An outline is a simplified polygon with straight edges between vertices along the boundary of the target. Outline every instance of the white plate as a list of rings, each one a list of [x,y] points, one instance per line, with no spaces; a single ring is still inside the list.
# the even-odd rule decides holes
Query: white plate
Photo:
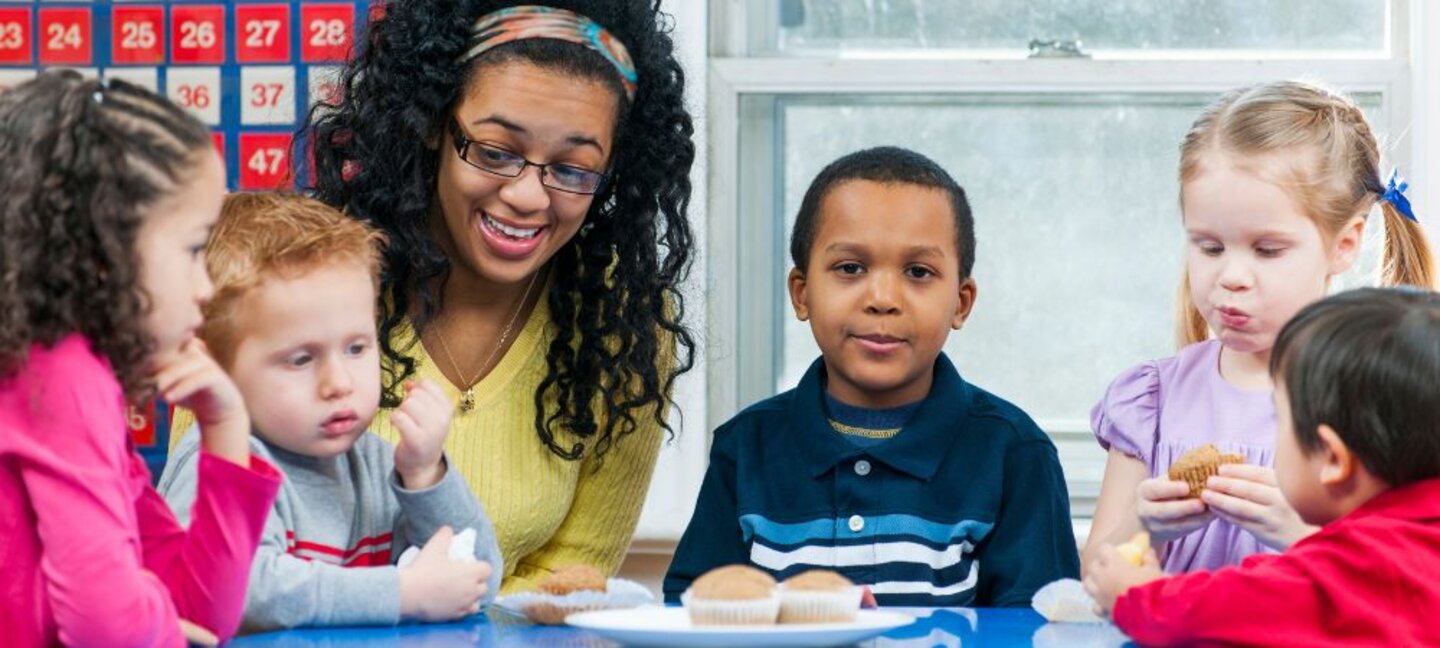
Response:
[[[748,648],[794,646],[831,646],[851,644],[912,623],[915,618],[903,613],[873,610],[860,610],[854,622],[842,623],[754,626],[693,626],[684,607],[651,607],[578,613],[566,617],[567,624],[590,631],[600,636],[628,646],[655,647],[723,647],[744,646]]]

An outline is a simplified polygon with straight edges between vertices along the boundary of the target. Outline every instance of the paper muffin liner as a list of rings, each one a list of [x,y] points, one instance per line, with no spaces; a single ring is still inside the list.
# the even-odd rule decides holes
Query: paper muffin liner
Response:
[[[778,591],[765,599],[743,600],[715,600],[695,599],[688,590],[681,596],[681,601],[688,613],[692,624],[698,626],[727,626],[772,625],[776,623],[780,605],[780,596]]]
[[[580,591],[560,596],[535,592],[526,592],[498,598],[494,605],[503,610],[526,617],[533,623],[545,625],[561,625],[569,614],[600,610],[633,608],[655,603],[654,596],[643,586],[628,579],[608,579],[606,592]]]
[[[1034,595],[1032,601],[1032,608],[1048,621],[1054,623],[1105,623],[1104,619],[1096,615],[1094,611],[1095,601],[1084,589],[1081,581],[1066,578],[1051,582],[1040,588]]]
[[[863,587],[853,586],[831,591],[799,590],[787,590],[783,584],[780,587],[780,608],[778,618],[779,624],[832,623],[849,622],[854,620],[859,610],[863,593]]]

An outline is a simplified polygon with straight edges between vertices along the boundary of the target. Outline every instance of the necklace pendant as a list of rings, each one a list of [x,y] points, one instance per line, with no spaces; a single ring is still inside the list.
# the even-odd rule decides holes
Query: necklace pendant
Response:
[[[459,410],[463,413],[467,413],[475,408],[476,401],[473,387],[462,391],[461,398],[459,404]]]

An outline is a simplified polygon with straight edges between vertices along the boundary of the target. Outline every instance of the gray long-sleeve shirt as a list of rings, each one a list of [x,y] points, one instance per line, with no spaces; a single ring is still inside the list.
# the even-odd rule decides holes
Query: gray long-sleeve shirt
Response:
[[[475,557],[493,567],[484,604],[491,602],[499,589],[504,566],[493,528],[477,499],[456,470],[448,470],[440,482],[423,490],[403,489],[394,470],[393,446],[368,431],[344,454],[326,459],[293,454],[251,435],[251,452],[273,463],[286,476],[266,525],[252,567],[241,633],[305,626],[393,624],[400,620],[400,587],[396,560],[406,547],[423,545],[441,526],[448,525],[458,531],[468,527],[476,529]],[[188,524],[195,493],[200,444],[198,429],[192,426],[172,452],[157,488],[183,524]]]

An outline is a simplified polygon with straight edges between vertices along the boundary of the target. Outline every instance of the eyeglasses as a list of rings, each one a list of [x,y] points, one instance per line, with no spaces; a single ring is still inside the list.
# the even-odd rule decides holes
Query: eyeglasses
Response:
[[[453,143],[458,156],[469,165],[486,172],[505,178],[518,178],[529,165],[539,169],[541,185],[561,191],[578,194],[595,194],[602,190],[609,178],[607,174],[564,164],[543,164],[531,162],[512,152],[471,140],[465,134],[458,120],[452,118]]]

